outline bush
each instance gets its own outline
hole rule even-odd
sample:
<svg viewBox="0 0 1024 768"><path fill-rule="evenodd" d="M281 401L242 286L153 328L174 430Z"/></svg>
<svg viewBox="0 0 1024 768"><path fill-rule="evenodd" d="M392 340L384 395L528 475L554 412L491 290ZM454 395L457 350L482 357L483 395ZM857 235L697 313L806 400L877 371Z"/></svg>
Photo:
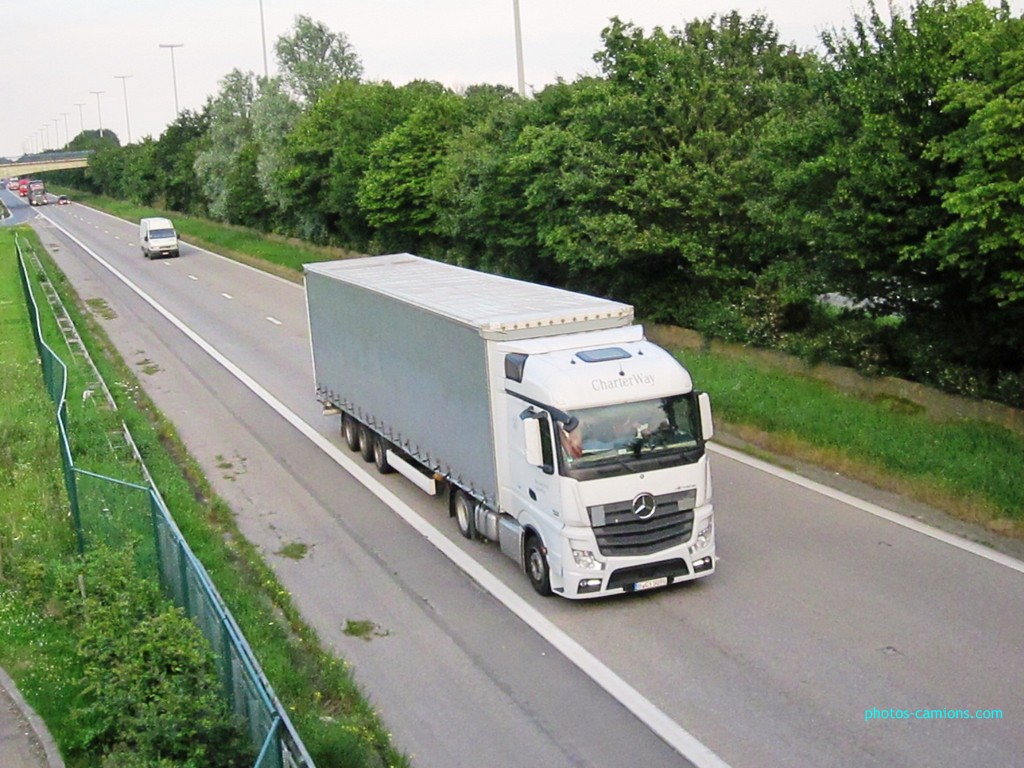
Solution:
<svg viewBox="0 0 1024 768"><path fill-rule="evenodd" d="M66 603L65 616L80 621L77 652L83 667L83 705L73 714L82 727L77 752L107 755L106 763L122 765L114 757L131 753L141 766L166 764L223 768L251 765L254 758L238 723L221 697L212 652L197 626L180 610L163 599L156 584L135 575L134 555L130 547L117 552L98 547L70 566L61 566L56 580L60 586L59 598Z"/></svg>

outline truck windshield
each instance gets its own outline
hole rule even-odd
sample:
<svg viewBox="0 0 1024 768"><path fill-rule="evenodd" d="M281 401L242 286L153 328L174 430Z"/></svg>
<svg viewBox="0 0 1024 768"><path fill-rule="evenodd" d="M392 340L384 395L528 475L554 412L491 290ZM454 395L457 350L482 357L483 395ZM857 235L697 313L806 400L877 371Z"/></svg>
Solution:
<svg viewBox="0 0 1024 768"><path fill-rule="evenodd" d="M174 238L176 237L174 229L155 229L150 232L150 239L163 239Z"/></svg>
<svg viewBox="0 0 1024 768"><path fill-rule="evenodd" d="M578 426L569 433L559 424L560 473L581 480L639 472L694 463L704 454L704 445L701 439L699 408L693 393L652 400L575 410L569 413L580 421Z"/></svg>

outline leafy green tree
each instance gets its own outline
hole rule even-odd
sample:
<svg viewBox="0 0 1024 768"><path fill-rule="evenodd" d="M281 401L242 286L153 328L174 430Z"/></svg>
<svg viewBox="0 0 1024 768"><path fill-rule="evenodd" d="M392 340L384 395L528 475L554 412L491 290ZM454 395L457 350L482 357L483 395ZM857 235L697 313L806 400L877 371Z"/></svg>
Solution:
<svg viewBox="0 0 1024 768"><path fill-rule="evenodd" d="M924 252L942 269L953 273L970 286L973 297L996 301L1000 306L1024 305L1024 115L1024 19L1009 17L1006 8L994 12L991 25L961 39L951 78L939 88L938 95L945 114L955 118L955 129L933 139L926 154L931 159L939 160L948 171L938 183L943 209L951 216L944 227L930 233Z"/></svg>
<svg viewBox="0 0 1024 768"><path fill-rule="evenodd" d="M284 140L283 157L274 186L279 193L288 232L316 242L335 244L362 251L367 247L373 232L356 200L359 183L368 165L370 148L376 140L399 124L411 111L415 99L410 89L397 89L389 83L360 83L346 79L329 88L313 106L299 117L292 131Z"/></svg>
<svg viewBox="0 0 1024 768"><path fill-rule="evenodd" d="M201 215L205 213L205 204L195 170L195 161L203 140L209 127L210 118L208 109L197 113L186 109L161 135L154 150L153 161L159 172L160 193L164 206L171 210Z"/></svg>
<svg viewBox="0 0 1024 768"><path fill-rule="evenodd" d="M446 257L463 265L551 283L559 281L558 266L550 259L542 259L536 244L536 226L534 214L526 207L525 192L529 177L514 167L512 162L520 135L541 118L538 101L521 99L502 88L483 87L466 91L466 100L469 123L462 132L452 138L435 178L434 193L438 207L438 229L451 244Z"/></svg>
<svg viewBox="0 0 1024 768"><path fill-rule="evenodd" d="M125 172L125 154L120 147L108 147L95 150L85 171L84 175L88 190L114 197L120 196L122 192L122 182Z"/></svg>
<svg viewBox="0 0 1024 768"><path fill-rule="evenodd" d="M210 214L213 218L225 221L231 220L230 201L236 189L229 188L229 178L238 181L236 166L243 149L253 139L252 108L256 95L256 78L252 72L245 73L235 69L222 80L220 94L205 107L209 117L209 126L195 160L194 169Z"/></svg>
<svg viewBox="0 0 1024 768"><path fill-rule="evenodd" d="M964 361L972 370L988 370L986 394L1017 404L1024 403L1024 219L1024 45L1024 19L1010 17L1006 6L997 10L975 8L979 28L960 38L950 78L939 88L938 95L944 114L955 122L952 130L933 139L924 154L944 168L935 189L947 218L910 255L914 265L934 275L942 283L936 310L954 360Z"/></svg>
<svg viewBox="0 0 1024 768"><path fill-rule="evenodd" d="M288 161L286 155L286 141L300 115L300 107L284 92L279 78L261 79L259 92L252 106L252 118L253 138L258 149L256 161L256 177L262 197L276 210L286 208L290 196L288 190L282 189L279 183L282 177L282 172Z"/></svg>
<svg viewBox="0 0 1024 768"><path fill-rule="evenodd" d="M830 68L822 99L833 105L839 120L823 160L834 171L834 190L823 199L830 227L822 232L818 243L832 267L836 288L856 298L866 298L891 311L910 313L935 302L942 281L933 270L921 269L919 246L932 231L945 227L949 217L935 193L945 170L927 151L933 142L956 128L955 116L943 110L938 92L953 75L964 39L989 24L990 11L978 0L960 6L955 0L920 0L906 16L894 7L890 21L885 20L872 3L867 17L856 17L852 33L824 35Z"/></svg>
<svg viewBox="0 0 1024 768"><path fill-rule="evenodd" d="M265 198L258 179L259 145L255 140L250 140L240 147L227 171L227 175L224 180L224 199L227 223L249 227L265 232L272 231L278 210Z"/></svg>
<svg viewBox="0 0 1024 768"><path fill-rule="evenodd" d="M750 220L744 203L757 193L756 179L749 175L745 162L761 121L771 112L787 85L806 81L806 63L791 47L779 43L775 29L760 15L745 20L736 14L691 22L683 29L645 31L615 19L603 33L604 49L595 56L605 77L584 79L539 96L551 118L522 134L512 166L529 179L524 202L536 215L539 248L568 269L577 285L643 302L645 314L685 321L677 294L683 285L692 297L697 290L724 293L733 285L750 279L763 265L758 254L749 247ZM697 300L682 306L700 306Z"/></svg>
<svg viewBox="0 0 1024 768"><path fill-rule="evenodd" d="M143 205L151 205L158 196L160 175L155 159L156 142L148 136L138 142L124 147L120 150L124 156L123 161L123 173L118 196Z"/></svg>
<svg viewBox="0 0 1024 768"><path fill-rule="evenodd" d="M362 64L344 33L333 33L322 23L313 21L309 16L296 15L294 28L291 35L282 35L274 45L284 87L297 98L308 105L314 104L323 92L340 80L358 80L362 74Z"/></svg>
<svg viewBox="0 0 1024 768"><path fill-rule="evenodd" d="M405 121L373 143L370 149L367 168L360 181L356 199L368 223L375 228L378 245L385 250L409 250L437 256L445 250L445 242L437 223L439 214L435 186L435 175L441 164L452 136L461 130L466 112L464 99L442 87L413 84L410 89L417 99L415 106Z"/></svg>

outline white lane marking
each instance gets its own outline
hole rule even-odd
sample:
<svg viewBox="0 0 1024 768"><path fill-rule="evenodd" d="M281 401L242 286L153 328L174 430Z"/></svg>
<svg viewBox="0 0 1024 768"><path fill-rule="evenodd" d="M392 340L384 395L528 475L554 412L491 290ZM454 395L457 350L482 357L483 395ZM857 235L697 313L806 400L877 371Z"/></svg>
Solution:
<svg viewBox="0 0 1024 768"><path fill-rule="evenodd" d="M753 468L762 471L799 486L858 509L862 511L960 549L1024 574L1024 562L980 544L962 538L914 519L793 473L729 448L713 444L709 446L710 450Z"/></svg>
<svg viewBox="0 0 1024 768"><path fill-rule="evenodd" d="M194 281L198 281L199 279L197 276L190 274L188 276L189 279Z"/></svg>
<svg viewBox="0 0 1024 768"><path fill-rule="evenodd" d="M482 566L409 506L380 483L372 474L288 408L255 380L113 266L58 224L53 224L162 316L195 343L277 413L375 495L429 542L572 663L612 696L670 746L699 768L729 768L728 764L582 646Z"/></svg>
<svg viewBox="0 0 1024 768"><path fill-rule="evenodd" d="M228 294L229 293L222 292L220 295L226 299L230 300L233 298L232 295Z"/></svg>
<svg viewBox="0 0 1024 768"><path fill-rule="evenodd" d="M284 323L281 321L271 316L267 316L265 319L273 324L280 326Z"/></svg>

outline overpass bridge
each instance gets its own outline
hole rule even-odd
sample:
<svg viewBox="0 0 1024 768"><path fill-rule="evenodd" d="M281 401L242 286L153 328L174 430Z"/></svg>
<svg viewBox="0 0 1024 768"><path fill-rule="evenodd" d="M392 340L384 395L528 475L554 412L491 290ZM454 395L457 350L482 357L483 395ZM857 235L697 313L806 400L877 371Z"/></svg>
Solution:
<svg viewBox="0 0 1024 768"><path fill-rule="evenodd" d="M25 155L16 160L0 160L0 178L15 176L32 176L49 171L61 170L87 167L89 158L93 153L91 149L86 151L60 152L32 155Z"/></svg>

